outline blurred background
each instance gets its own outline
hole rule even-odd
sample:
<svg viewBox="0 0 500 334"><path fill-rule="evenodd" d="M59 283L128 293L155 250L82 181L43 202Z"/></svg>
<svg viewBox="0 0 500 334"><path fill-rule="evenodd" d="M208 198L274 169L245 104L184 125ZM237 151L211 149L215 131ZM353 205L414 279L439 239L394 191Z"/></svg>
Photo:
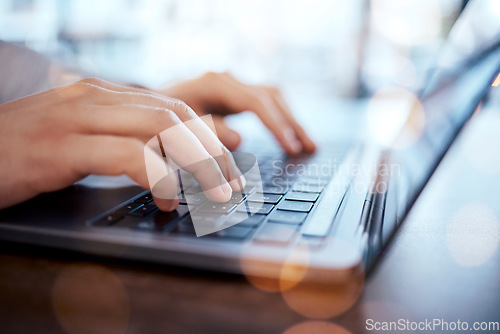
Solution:
<svg viewBox="0 0 500 334"><path fill-rule="evenodd" d="M152 87L198 75L208 71L230 71L239 79L249 83L260 82L298 87L312 87L331 95L352 97L367 96L386 86L400 87L411 90L418 89L444 38L467 0L164 0L1 0L0 5L0 39L25 45L59 60L105 77L135 82Z"/></svg>

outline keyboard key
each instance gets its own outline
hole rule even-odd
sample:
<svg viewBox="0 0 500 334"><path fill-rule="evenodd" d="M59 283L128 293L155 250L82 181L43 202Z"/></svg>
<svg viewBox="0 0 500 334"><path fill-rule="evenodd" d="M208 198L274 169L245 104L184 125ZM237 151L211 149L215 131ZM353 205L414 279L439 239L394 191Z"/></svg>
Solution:
<svg viewBox="0 0 500 334"><path fill-rule="evenodd" d="M270 243L285 244L289 242L293 237L296 233L296 229L290 225L280 224L265 224L254 238L254 241L264 243Z"/></svg>
<svg viewBox="0 0 500 334"><path fill-rule="evenodd" d="M269 215L269 221L278 223L295 224L297 225L302 223L306 218L307 217L307 213L299 212L288 211L276 210Z"/></svg>
<svg viewBox="0 0 500 334"><path fill-rule="evenodd" d="M175 227L176 223L181 219L187 215L189 211L187 205L179 205L177 209L171 212L166 212L158 211L153 215L148 216L142 220L137 222L137 218L129 217L134 220L133 228L141 230L167 231Z"/></svg>
<svg viewBox="0 0 500 334"><path fill-rule="evenodd" d="M147 204L153 201L153 198L151 194L147 194L135 200L136 204L137 203Z"/></svg>
<svg viewBox="0 0 500 334"><path fill-rule="evenodd" d="M156 224L160 226L171 227L172 227L171 224L176 222L180 219L185 216L189 213L189 209L187 205L183 205L181 204L173 211L169 212L159 211L155 213L154 218Z"/></svg>
<svg viewBox="0 0 500 334"><path fill-rule="evenodd" d="M135 210L143 206L143 204L139 203L132 202L127 204L119 210L125 213L130 213Z"/></svg>
<svg viewBox="0 0 500 334"><path fill-rule="evenodd" d="M203 228L203 225L208 225L209 228L211 228L215 225L218 224L217 220L222 219L223 215L214 215L206 214L202 216L191 217L191 215L187 215L179 220L177 220L177 224L172 224L168 226L174 225L174 228L172 230L173 233L180 233L192 235L196 235L196 233L193 222L193 218L198 228Z"/></svg>
<svg viewBox="0 0 500 334"><path fill-rule="evenodd" d="M216 213L227 214L231 212L236 206L235 204L229 203L208 202L207 202L200 206L199 211L201 212Z"/></svg>
<svg viewBox="0 0 500 334"><path fill-rule="evenodd" d="M262 193L273 194L278 194L282 195L286 193L288 191L288 187L284 186L280 186L264 185L262 191Z"/></svg>
<svg viewBox="0 0 500 334"><path fill-rule="evenodd" d="M319 195L318 193L297 192L296 192L290 192L286 195L285 200L300 201L314 202L318 199Z"/></svg>
<svg viewBox="0 0 500 334"><path fill-rule="evenodd" d="M300 212L309 212L313 206L313 203L307 202L295 201L291 201L285 200L280 203L277 208L279 210L293 211Z"/></svg>
<svg viewBox="0 0 500 334"><path fill-rule="evenodd" d="M231 198L228 202L230 203L239 204L244 200L245 200L247 196L246 195L241 193L242 192L233 192Z"/></svg>
<svg viewBox="0 0 500 334"><path fill-rule="evenodd" d="M242 204L237 208L238 213L239 212L248 212L256 214L266 215L270 213L274 206L275 205L268 204L264 204L248 202L246 202Z"/></svg>
<svg viewBox="0 0 500 334"><path fill-rule="evenodd" d="M252 227L256 227L260 225L264 220L266 216L260 215L251 215L244 213L240 213L238 212L233 214L226 220L225 224L229 226L236 225L241 226Z"/></svg>
<svg viewBox="0 0 500 334"><path fill-rule="evenodd" d="M323 185L309 184L300 183L296 183L293 187L293 191L304 192L316 193L320 193L323 191L324 187Z"/></svg>
<svg viewBox="0 0 500 334"><path fill-rule="evenodd" d="M276 204L279 202L282 197L282 195L266 193L255 193L248 198L248 201L253 202L258 202L272 204Z"/></svg>
<svg viewBox="0 0 500 334"><path fill-rule="evenodd" d="M157 207L154 203L150 204L147 204L129 213L129 215L142 217L145 216L154 211L158 208Z"/></svg>
<svg viewBox="0 0 500 334"><path fill-rule="evenodd" d="M116 211L111 213L100 219L99 219L92 223L93 226L109 226L124 218L124 214L120 211Z"/></svg>
<svg viewBox="0 0 500 334"><path fill-rule="evenodd" d="M208 235L208 236L220 238L242 239L244 239L248 236L249 236L252 231L252 228L248 227L238 226L233 226L228 228L227 228Z"/></svg>
<svg viewBox="0 0 500 334"><path fill-rule="evenodd" d="M198 194L185 194L186 199L185 200L186 204L196 206L200 205L207 201L207 200L206 196L202 193Z"/></svg>

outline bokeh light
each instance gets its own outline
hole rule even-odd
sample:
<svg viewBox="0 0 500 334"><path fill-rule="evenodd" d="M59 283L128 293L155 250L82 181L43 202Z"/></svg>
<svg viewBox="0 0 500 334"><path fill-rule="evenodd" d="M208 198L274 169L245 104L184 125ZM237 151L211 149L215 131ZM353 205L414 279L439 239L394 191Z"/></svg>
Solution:
<svg viewBox="0 0 500 334"><path fill-rule="evenodd" d="M378 90L371 98L367 108L367 125L372 138L382 145L387 146L393 145L397 148L404 148L408 146L418 139L424 130L425 122L425 115L423 106L415 94L408 90L402 88L392 87L389 87ZM396 138L400 133L403 126L409 131L404 131L408 136L395 142Z"/></svg>
<svg viewBox="0 0 500 334"><path fill-rule="evenodd" d="M305 317L313 319L326 319L343 314L354 305L363 291L365 274L362 265L354 268L334 270L322 270L310 267L303 279L290 289L282 291L282 295L284 300L291 309Z"/></svg>
<svg viewBox="0 0 500 334"><path fill-rule="evenodd" d="M27 1L5 0L0 3L0 39L23 44L64 62L106 78L156 87L181 79L195 76L208 71L230 71L243 81L272 83L294 87L311 87L328 90L331 95L357 96L365 89L380 88L381 76L374 76L380 82L362 87L372 63L388 63L385 43L389 43L396 60L383 66L390 69L383 73L392 83L406 87L416 84L413 79L413 65L420 71L425 60L434 57L432 53L412 49L438 45L453 18L453 13L460 4L460 0L375 0L371 1L359 0L346 1L340 0L146 0L140 1L118 0L39 0Z"/></svg>
<svg viewBox="0 0 500 334"><path fill-rule="evenodd" d="M451 255L457 264L463 267L474 267L481 266L491 258L498 248L500 240L500 221L493 210L487 205L480 203L473 203L465 206L456 212L448 224L446 238L448 249Z"/></svg>
<svg viewBox="0 0 500 334"><path fill-rule="evenodd" d="M263 291L270 292L278 292L282 289L290 288L303 278L309 264L309 249L305 244L295 248L280 250L270 246L255 244L251 244L243 247L240 256L240 268L250 284ZM296 230L292 226L280 225L284 234L292 230L294 234L293 239L298 237ZM273 254L272 258L265 255L267 254ZM287 281L282 285L280 280Z"/></svg>
<svg viewBox="0 0 500 334"><path fill-rule="evenodd" d="M119 277L110 270L102 266L82 264L73 264L65 267L56 278L52 291L52 304L56 318L66 333L73 334L101 333L106 334L122 334L127 332L130 319L131 309L130 299L127 291Z"/></svg>
<svg viewBox="0 0 500 334"><path fill-rule="evenodd" d="M370 2L372 10L371 12L373 25L377 32L387 39L399 45L409 46L426 43L438 37L441 31L441 11L439 2L434 0L373 0Z"/></svg>
<svg viewBox="0 0 500 334"><path fill-rule="evenodd" d="M291 286L284 280L280 281L281 292L283 299L291 309L305 317L312 319L326 319L343 314L353 306L359 298L363 290L365 279L365 273L358 248L353 245L349 242L339 239L334 239L320 250L316 250L316 257L320 257L329 254L332 263L337 263L338 267L329 268L327 267L323 268L317 263L312 263L305 272L301 271L300 279Z"/></svg>
<svg viewBox="0 0 500 334"><path fill-rule="evenodd" d="M280 292L284 301L294 312L311 319L326 319L342 314L351 308L359 298L363 290L365 279L365 274L359 249L349 242L339 239L334 239L318 248L318 246L310 246L306 240L296 236L298 241L296 246L280 253L279 249L266 247L253 244L241 253L240 262L242 271L247 279L252 285L260 290L271 293ZM312 262L312 253L316 262Z"/></svg>
<svg viewBox="0 0 500 334"><path fill-rule="evenodd" d="M344 328L338 325L331 322L323 321L306 321L293 326L284 331L283 334L352 334L351 332Z"/></svg>
<svg viewBox="0 0 500 334"><path fill-rule="evenodd" d="M493 87L496 87L500 85L500 73L499 73L496 78L492 84Z"/></svg>

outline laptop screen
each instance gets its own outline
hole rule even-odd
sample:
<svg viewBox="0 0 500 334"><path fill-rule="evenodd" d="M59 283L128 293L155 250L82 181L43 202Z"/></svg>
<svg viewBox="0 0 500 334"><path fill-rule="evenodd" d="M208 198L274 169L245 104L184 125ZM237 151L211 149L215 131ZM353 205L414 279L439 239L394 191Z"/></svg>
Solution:
<svg viewBox="0 0 500 334"><path fill-rule="evenodd" d="M409 175L410 189L415 190L410 196L411 201L416 197L465 123L471 116L477 106L486 93L500 70L500 2L496 0L482 0L478 1L470 1L453 27L436 63L436 68L422 94L417 105L413 106L405 126L395 141L395 147L399 148L400 162Z"/></svg>

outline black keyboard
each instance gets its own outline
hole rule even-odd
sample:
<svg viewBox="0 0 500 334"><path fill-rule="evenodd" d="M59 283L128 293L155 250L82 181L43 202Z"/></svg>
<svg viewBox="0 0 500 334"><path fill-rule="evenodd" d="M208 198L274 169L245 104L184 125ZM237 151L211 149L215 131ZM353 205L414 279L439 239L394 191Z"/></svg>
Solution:
<svg viewBox="0 0 500 334"><path fill-rule="evenodd" d="M145 191L120 206L90 221L90 225L96 227L133 229L139 231L158 233L167 233L172 236L187 237L197 237L191 217L196 217L197 223L220 224L230 227L199 237L241 242L252 238L255 242L270 243L278 245L286 244L296 235L301 232L301 228L321 200L324 191L332 177L336 167L344 158L349 146L336 144L330 152L312 156L288 157L272 152L263 151L256 155L260 172L260 180L247 177L247 185L243 192L234 192L230 200L226 203L211 202L204 196L195 180L183 188L179 194L179 206L174 212L161 212L154 203L150 191ZM326 232L314 236L321 237L326 236L327 229L321 229Z"/></svg>

